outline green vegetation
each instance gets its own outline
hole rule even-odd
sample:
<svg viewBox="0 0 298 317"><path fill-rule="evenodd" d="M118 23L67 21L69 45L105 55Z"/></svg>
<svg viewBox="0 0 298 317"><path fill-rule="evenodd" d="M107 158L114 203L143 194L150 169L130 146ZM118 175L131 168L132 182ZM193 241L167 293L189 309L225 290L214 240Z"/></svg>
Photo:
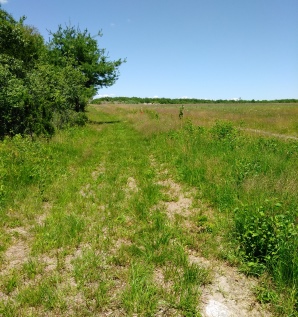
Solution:
<svg viewBox="0 0 298 317"><path fill-rule="evenodd" d="M240 130L229 121L218 121L206 127L194 124L186 106L181 117L179 107L173 107L165 112L161 109L121 107L106 105L88 107L89 124L83 127L73 127L56 133L50 141L18 136L4 139L0 144L0 224L0 266L3 273L0 277L0 312L2 316L54 315L91 316L95 314L112 312L126 315L151 316L161 310L173 315L199 316L201 287L213 280L209 270L193 259L202 256L221 259L238 266L243 273L257 276L260 282L255 292L260 303L270 303L278 316L297 316L297 264L297 171L298 141L252 135ZM181 201L189 201L184 209Z"/></svg>
<svg viewBox="0 0 298 317"><path fill-rule="evenodd" d="M51 39L47 44L35 28L24 24L25 16L18 21L0 7L0 130L0 138L17 134L35 136L41 135L50 136L54 134L55 130L66 126L85 123L86 117L84 113L87 102L95 95L97 88L106 87L112 85L118 77L118 68L124 60L109 61L104 49L98 49L96 40L86 30L82 31L71 26L63 29L60 25L57 32L51 33Z"/></svg>
<svg viewBox="0 0 298 317"><path fill-rule="evenodd" d="M181 117L179 107L165 108L140 107L136 108L118 106L117 112L130 120L138 130L144 132L150 140L156 157L176 175L176 179L193 187L197 188L200 198L207 202L219 212L221 225L226 230L222 242L225 246L216 255L232 262L237 262L244 273L265 277L269 273L269 286L271 279L275 283L270 294L277 309L282 314L294 314L298 296L296 291L298 266L297 257L297 230L298 203L297 196L298 186L296 174L298 151L297 139L285 141L287 135L279 135L281 137L250 135L238 129L229 121L215 121L208 127L195 125L191 122L204 122L204 118L200 117L200 107L184 109L184 126L179 131ZM285 108L263 107L258 105L247 108L240 105L227 108L213 106L209 112L217 112L218 118L224 117L233 118L230 114L237 113L241 116L247 111L247 122L240 123L249 129L256 116L262 125L274 132L275 126L266 125L267 116L271 124L274 113L279 114L278 120L292 122L287 112L294 114L298 108L287 104ZM141 117L148 111L156 112L159 120L152 120L152 116ZM112 106L105 105L98 108L111 112ZM201 224L207 222L204 216L197 219ZM207 223L206 228L211 232L213 226ZM208 110L203 107L204 115L208 116ZM261 300L266 302L266 296L260 295ZM205 253L210 253L210 246L207 246ZM158 134L161 125L164 132ZM225 226L221 217L226 217ZM151 126L147 123L151 118ZM254 108L259 112L254 114ZM280 296L278 301L276 291Z"/></svg>
<svg viewBox="0 0 298 317"><path fill-rule="evenodd" d="M255 291L259 303L269 303L278 316L298 316L298 196L297 168L298 154L297 100L252 101L200 100L194 99L138 98L134 97L100 98L92 101L101 105L85 107L98 88L112 85L118 78L118 69L124 60L109 61L104 49L99 49L88 31L70 26L52 33L47 44L35 28L24 24L25 17L17 21L0 7L0 269L0 316L93 316L97 314L152 316L158 313L182 316L200 316L201 307L200 296L204 285L212 281L211 268L203 265L201 256L228 262L242 272L260 279Z"/></svg>
<svg viewBox="0 0 298 317"><path fill-rule="evenodd" d="M1 247L1 268L9 278L1 279L0 291L9 297L0 300L0 313L4 316L26 316L34 311L36 315L51 313L56 316L64 316L67 310L71 315L91 316L98 312L119 311L129 316L135 313L141 316L149 315L161 308L192 317L198 312L200 286L209 282L208 271L188 259L186 248L190 238L181 229L178 223L171 223L165 215L164 208L159 204L162 197L161 187L158 183L158 175L150 162L150 149L146 140L127 124L119 122L117 118L98 113L90 108L93 124L80 128L75 127L58 133L48 142L41 139L34 142L27 138L17 137L6 139L1 143L1 214ZM13 261L9 262L11 249L16 243L18 247L20 265ZM102 120L110 124L100 124ZM20 273L15 275L17 269Z"/></svg>
<svg viewBox="0 0 298 317"><path fill-rule="evenodd" d="M217 103L203 104L191 104L187 105L183 103L184 107L183 112L184 121L190 120L194 125L211 128L217 121L232 122L235 128L241 129L253 134L262 132L265 136L273 133L280 134L285 138L290 136L298 137L298 123L297 125L298 110L297 103L241 103L215 104ZM102 103L100 108L112 113L114 108L127 114L128 117L132 119L133 125L143 133L146 133L154 131L165 132L181 127L181 120L177 120L180 109L180 105L146 105L142 104L134 105ZM154 116L159 118L159 122L150 122L149 129L143 129L143 125L144 118L140 121L134 119L139 115Z"/></svg>
<svg viewBox="0 0 298 317"><path fill-rule="evenodd" d="M235 223L231 227L231 231L239 243L239 255L243 255L245 263L249 264L247 268L248 272L253 273L257 266L258 273L262 273L265 268L286 285L291 285L295 288L297 284L297 268L298 262L293 261L297 255L297 233L296 220L298 213L296 170L298 150L297 142L287 142L270 139L249 137L234 129L231 124L217 122L209 131L189 124L185 125L184 130L156 137L157 142L156 148L160 149L169 148L167 152L160 152L160 158L176 167L177 178L197 188L204 199L208 200L216 210L227 215L230 219L234 219ZM165 146L160 146L159 142L164 142ZM252 271L248 270L251 265ZM278 273L274 270L278 269Z"/></svg>
<svg viewBox="0 0 298 317"><path fill-rule="evenodd" d="M215 104L213 103L220 104L233 104L246 103L250 103L254 104L255 102L262 103L297 103L298 101L297 99L291 99L269 100L241 100L243 99L237 100L226 100L222 99L216 100L201 99L191 98L178 98L174 99L168 98L151 98L145 97L147 98L133 97L100 97L102 98L97 98L92 101L92 104L109 103L113 103L120 104L118 103L129 104Z"/></svg>

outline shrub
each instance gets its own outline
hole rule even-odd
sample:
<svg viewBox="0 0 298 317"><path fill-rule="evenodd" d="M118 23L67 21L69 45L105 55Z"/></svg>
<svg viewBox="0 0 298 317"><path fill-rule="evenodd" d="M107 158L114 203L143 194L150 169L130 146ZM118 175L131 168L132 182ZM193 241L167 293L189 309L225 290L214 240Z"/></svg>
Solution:
<svg viewBox="0 0 298 317"><path fill-rule="evenodd" d="M298 255L298 229L292 212L288 211L284 211L281 204L270 201L266 201L264 205L257 208L251 207L247 207L240 209L236 209L235 214L235 229L236 237L240 245L240 250L245 261L252 270L248 273L258 273L253 271L257 266L268 270L279 283L287 284L293 286L298 285L298 265L297 261Z"/></svg>
<svg viewBox="0 0 298 317"><path fill-rule="evenodd" d="M211 133L213 136L215 138L219 140L225 139L228 138L232 138L236 136L236 133L237 131L233 126L231 122L217 121L213 127L211 129Z"/></svg>

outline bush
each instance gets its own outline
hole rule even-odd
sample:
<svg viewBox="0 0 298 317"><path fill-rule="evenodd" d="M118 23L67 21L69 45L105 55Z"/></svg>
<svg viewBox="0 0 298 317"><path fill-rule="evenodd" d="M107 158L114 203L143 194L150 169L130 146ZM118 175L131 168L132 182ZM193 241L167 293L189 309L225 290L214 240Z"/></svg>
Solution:
<svg viewBox="0 0 298 317"><path fill-rule="evenodd" d="M86 30L82 31L70 26L63 29L60 25L57 33L51 33L52 39L46 45L42 37L35 28L24 24L24 17L17 21L0 7L0 136L0 140L7 136L13 136L19 134L32 136L39 135L52 136L56 129L76 124L83 125L86 121L86 116L82 113L91 97L96 93L97 88L110 86L118 79L118 68L125 60L109 61L104 49L98 49L96 40Z"/></svg>
<svg viewBox="0 0 298 317"><path fill-rule="evenodd" d="M211 135L212 133L213 137L219 140L236 137L236 134L237 130L234 128L231 122L219 121L217 121L211 130Z"/></svg>
<svg viewBox="0 0 298 317"><path fill-rule="evenodd" d="M298 229L295 222L294 213L289 211L284 211L281 204L270 201L266 201L264 205L258 208L248 207L241 209L236 209L235 214L235 229L236 237L239 242L241 252L245 261L251 269L250 273L263 273L252 271L257 267L267 269L278 282L286 285L293 286L298 285Z"/></svg>

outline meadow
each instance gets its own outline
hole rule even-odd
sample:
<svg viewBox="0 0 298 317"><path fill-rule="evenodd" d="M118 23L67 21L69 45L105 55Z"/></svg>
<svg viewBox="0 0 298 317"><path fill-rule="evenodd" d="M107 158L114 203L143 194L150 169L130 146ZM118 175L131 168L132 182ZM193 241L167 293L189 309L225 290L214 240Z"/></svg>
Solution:
<svg viewBox="0 0 298 317"><path fill-rule="evenodd" d="M89 123L84 127L74 127L58 132L50 139L38 139L34 141L18 136L0 142L0 316L200 316L203 312L204 289L211 285L215 277L211 265L204 265L206 259L211 263L223 263L250 277L258 278L253 290L255 298L249 306L259 310L259 316L270 310L274 316L298 316L298 228L298 181L297 177L298 157L298 104L248 104L168 105L129 105L108 103L88 106Z"/></svg>
<svg viewBox="0 0 298 317"><path fill-rule="evenodd" d="M193 124L208 127L212 126L217 120L232 122L234 126L240 128L254 130L254 129L272 133L282 134L290 136L298 137L298 122L297 124L298 110L297 103L239 103L209 104L185 104L184 119L189 119ZM182 105L178 105L134 104L129 105L123 104L113 105L113 107L109 107L109 102L100 106L106 110L104 111L113 112L115 108L125 110L129 113L137 111L151 113L152 117L154 112L159 118L163 124L158 124L156 128L160 130L165 129L176 129L180 122L177 113Z"/></svg>

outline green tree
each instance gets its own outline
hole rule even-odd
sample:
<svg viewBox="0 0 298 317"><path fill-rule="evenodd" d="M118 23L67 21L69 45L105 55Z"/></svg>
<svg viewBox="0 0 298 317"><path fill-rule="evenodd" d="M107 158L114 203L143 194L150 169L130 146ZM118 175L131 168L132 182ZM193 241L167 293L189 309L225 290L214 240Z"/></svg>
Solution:
<svg viewBox="0 0 298 317"><path fill-rule="evenodd" d="M25 74L28 69L32 69L40 57L45 51L45 47L43 37L39 33L35 27L24 25L25 17L22 17L18 22L8 13L0 7L0 54L11 58L11 60L18 60L22 62L22 68L23 72L18 72L17 75L20 76Z"/></svg>
<svg viewBox="0 0 298 317"><path fill-rule="evenodd" d="M119 74L118 68L125 60L109 61L104 49L97 48L97 41L91 37L87 30L81 32L79 28L69 27L64 29L60 26L57 32L52 34L52 40L45 45L43 38L35 28L24 24L25 16L17 21L8 13L2 9L0 4L0 139L6 135L24 134L37 135L50 135L54 133L55 129L74 124L83 124L86 119L84 111L88 101L95 93L98 88L112 85L117 79Z"/></svg>
<svg viewBox="0 0 298 317"><path fill-rule="evenodd" d="M90 93L95 94L96 89L113 85L119 76L119 66L126 60L119 59L114 61L110 61L105 49L98 48L97 41L90 34L87 29L81 31L78 27L68 26L64 29L60 25L56 33L50 33L52 37L48 44L50 62L56 65L65 66L66 63L70 64L75 68L80 68L87 79L85 86L90 89ZM99 31L98 36L103 36Z"/></svg>
<svg viewBox="0 0 298 317"><path fill-rule="evenodd" d="M13 17L0 7L0 138L6 135L25 134L50 134L54 131L51 122L51 113L47 111L44 103L39 99L37 103L32 103L32 98L36 98L33 87L30 84L30 74L35 71L41 57L45 53L46 47L42 37L34 27L24 25L25 16L17 22Z"/></svg>

